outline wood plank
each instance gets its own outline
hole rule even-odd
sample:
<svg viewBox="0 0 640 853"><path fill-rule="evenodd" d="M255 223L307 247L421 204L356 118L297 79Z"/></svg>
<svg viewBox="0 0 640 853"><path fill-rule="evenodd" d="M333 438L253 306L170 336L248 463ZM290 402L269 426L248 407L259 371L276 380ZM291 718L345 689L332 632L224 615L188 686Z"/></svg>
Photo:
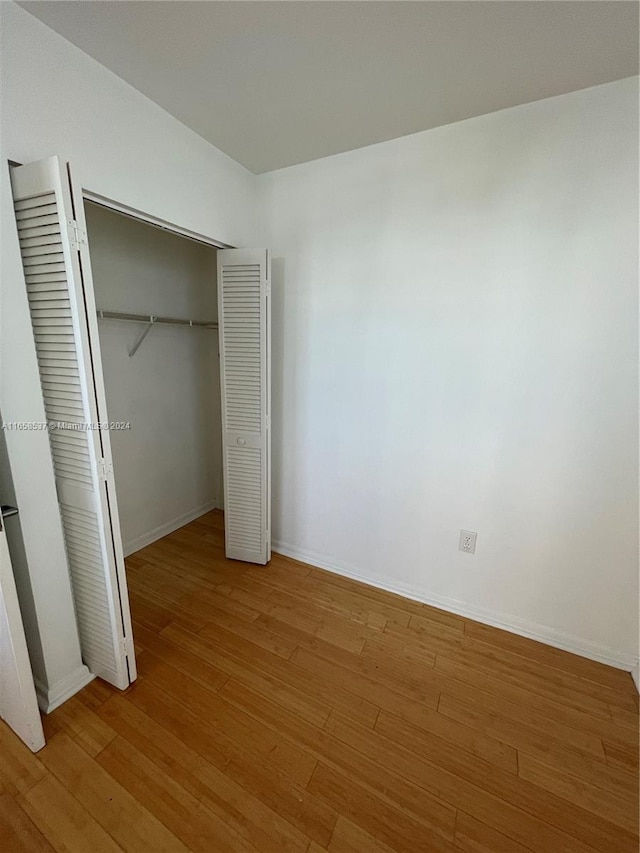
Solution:
<svg viewBox="0 0 640 853"><path fill-rule="evenodd" d="M209 605L210 615L211 617L203 628L197 632L215 641L217 630L221 628L253 643L261 648L287 660L291 657L297 646L296 640L289 637L283 636L283 632L272 632L264 623L248 622L242 621L236 616L228 614Z"/></svg>
<svg viewBox="0 0 640 853"><path fill-rule="evenodd" d="M473 694L473 701L492 707L499 706L518 720L525 708L538 715L539 719L546 718L553 723L557 722L601 739L606 739L615 744L635 746L639 736L629 728L617 724L610 716L601 716L600 712L594 716L589 710L565 704L560 697L543 696L522 686L504 682L498 672L494 672L489 668L483 671L468 666L439 655L436 661L436 682L441 684L441 690L468 697ZM444 677L438 682L438 676Z"/></svg>
<svg viewBox="0 0 640 853"><path fill-rule="evenodd" d="M49 773L20 800L20 804L33 822L55 850L61 853L87 853L92 850L101 853L120 853L123 849L57 778Z"/></svg>
<svg viewBox="0 0 640 853"><path fill-rule="evenodd" d="M587 755L602 759L606 756L601 739L539 715L520 705L508 707L507 703L478 701L478 694L470 691L462 693L466 702L444 690L440 697L438 711L441 715L464 724L517 749L534 754L553 752L560 757L570 754Z"/></svg>
<svg viewBox="0 0 640 853"><path fill-rule="evenodd" d="M451 842L434 833L423 824L369 791L338 771L323 764L319 763L308 786L309 790L326 801L348 818L359 823L366 831L389 845L399 853L413 853L417 850L425 849L437 853L454 853L454 847Z"/></svg>
<svg viewBox="0 0 640 853"><path fill-rule="evenodd" d="M385 710L381 710L375 725L375 729L391 739L403 744L405 737L414 745L419 740L422 748L427 752L431 760L437 763L436 756L448 753L448 744L455 749L457 754L461 750L484 760L509 772L517 774L518 770L517 750L492 737L486 736L469 727L457 723L438 713L426 710L421 714L419 727Z"/></svg>
<svg viewBox="0 0 640 853"><path fill-rule="evenodd" d="M332 707L329 704L311 696L304 689L300 689L242 663L227 655L221 655L202 643L195 637L191 638L191 648L198 647L202 657L187 651L164 636L157 636L146 632L142 637L150 654L161 657L163 661L211 689L217 690L231 677L270 697L285 707L296 712L303 718L322 726L328 717ZM205 676L208 670L220 674L221 679L216 682L216 675L209 679ZM209 665L206 660L213 660L225 671ZM373 717L378 716L376 707Z"/></svg>
<svg viewBox="0 0 640 853"><path fill-rule="evenodd" d="M172 621L172 614L168 609L159 607L149 600L144 598L136 591L135 584L129 584L129 598L132 616L139 623L152 630L159 631Z"/></svg>
<svg viewBox="0 0 640 853"><path fill-rule="evenodd" d="M292 595L284 592L272 590L259 584L253 584L250 590L244 589L238 581L232 584L222 584L217 587L217 592L290 625L348 651L360 651L366 637L378 630L357 620L347 620L320 606L308 604Z"/></svg>
<svg viewBox="0 0 640 853"><path fill-rule="evenodd" d="M541 662L559 669L626 693L637 692L629 673L513 633L467 619L464 631L465 637L499 647L511 652L528 657L535 661Z"/></svg>
<svg viewBox="0 0 640 853"><path fill-rule="evenodd" d="M267 592L268 600L284 603L295 608L309 606L312 612L323 610L332 617L336 617L345 622L354 622L380 632L388 621L399 624L407 624L409 617L402 609L396 608L382 601L372 601L352 592L327 585L311 575L298 579L296 584L292 586L290 573L286 570L278 573L258 576L245 575L243 587L256 592Z"/></svg>
<svg viewBox="0 0 640 853"><path fill-rule="evenodd" d="M328 849L330 853L366 853L397 853L397 849L389 846L378 838L371 835L358 825L340 815Z"/></svg>
<svg viewBox="0 0 640 853"><path fill-rule="evenodd" d="M328 571L314 567L310 573L310 577L316 578L328 585L355 592L364 599L382 603L388 606L397 607L404 611L445 626L452 627L462 632L464 631L464 619L459 616L401 596Z"/></svg>
<svg viewBox="0 0 640 853"><path fill-rule="evenodd" d="M159 631L171 622L181 625L185 629L195 633L203 627L208 620L208 616L198 611L196 607L183 605L184 594L182 590L171 592L164 586L154 586L152 590L134 584L130 594L131 609L136 621L155 631Z"/></svg>
<svg viewBox="0 0 640 853"><path fill-rule="evenodd" d="M160 542L155 543L144 550L145 560L152 565L156 565L161 569L170 565L173 582L182 577L185 590L193 592L199 589L207 589L224 579L240 577L245 572L245 567L225 560L224 554L214 547L203 545L192 545L174 542L170 536Z"/></svg>
<svg viewBox="0 0 640 853"><path fill-rule="evenodd" d="M593 716L578 709L574 709L518 686L513 686L490 674L457 664L444 656L439 656L438 668L432 672L422 670L423 682L453 701L459 700L465 705L511 721L517 727L524 721L533 723L535 729L552 742L556 741L603 757L602 739L607 738L611 744L621 747L629 746L632 751L637 751L637 733L630 728L618 725L609 717ZM487 730L487 734L493 734L506 742L511 742L505 737ZM410 708L408 709L407 719L414 722ZM468 721L449 713L463 723ZM420 640L420 649L425 644Z"/></svg>
<svg viewBox="0 0 640 853"><path fill-rule="evenodd" d="M3 758L0 762L0 780L5 790L14 795L27 792L46 775L46 770L42 763L4 722L0 719L0 754Z"/></svg>
<svg viewBox="0 0 640 853"><path fill-rule="evenodd" d="M529 785L521 785L518 779L496 768L492 770L486 762L474 756L465 755L454 749L445 750L434 748L435 739L429 738L417 728L405 723L394 728L387 725L387 734L413 754L444 767L459 776L476 785L484 785L486 789L513 805L528 811L537 809L547 822L559 828L570 827L575 836L594 846L607 845L610 838L620 837L620 844L632 844L632 838L616 832L614 827L609 825L606 818L603 822L596 816L603 816L602 811L586 804L586 796L582 800L566 798L580 809L563 808L553 797L541 796ZM629 806L625 802L625 808L612 811L608 820L633 834L636 826L621 822L621 815L628 817ZM523 763L526 757L526 766L531 768L532 758L519 754L519 778L534 781L523 773ZM616 802L616 798L602 790L603 799L607 799L610 805ZM551 787L541 786L552 792Z"/></svg>
<svg viewBox="0 0 640 853"><path fill-rule="evenodd" d="M530 675L557 689L559 693L566 690L571 694L577 694L588 699L592 698L603 704L637 712L637 694L627 689L621 689L620 683L613 685L606 685L565 668L502 648L493 644L465 638L465 647L472 654L494 665L507 667L511 671L519 676Z"/></svg>
<svg viewBox="0 0 640 853"><path fill-rule="evenodd" d="M637 735L640 721L637 709L625 709L615 706L611 706L610 709L611 716L614 722L619 726L627 729L632 733Z"/></svg>
<svg viewBox="0 0 640 853"><path fill-rule="evenodd" d="M639 762L638 750L631 747L623 747L610 743L606 740L602 740L606 763L632 773L637 777L638 776Z"/></svg>
<svg viewBox="0 0 640 853"><path fill-rule="evenodd" d="M216 692L227 680L229 675L206 662L202 658L165 641L155 633L140 626L135 634L144 645L146 654L140 669L141 676L153 674L153 666L162 663L171 667L211 691Z"/></svg>
<svg viewBox="0 0 640 853"><path fill-rule="evenodd" d="M452 837L456 810L436 797L390 772L387 768L383 773L369 758L338 739L329 731L309 726L292 714L281 711L276 704L231 681L225 685L224 692L230 702L255 717L271 724L273 729L285 731L291 740L303 746L327 766L333 767L361 784L369 790L423 823L433 832L446 838Z"/></svg>
<svg viewBox="0 0 640 853"><path fill-rule="evenodd" d="M391 662L396 666L401 666L412 674L423 674L425 669L434 669L436 650L420 643L404 640L385 631L378 636L365 641L361 655L363 659L375 661L381 659Z"/></svg>
<svg viewBox="0 0 640 853"><path fill-rule="evenodd" d="M406 665L399 667L395 659L380 654L374 657L347 651L321 641L315 644L306 643L299 645L300 653L292 656L308 661L301 651L311 651L315 657L320 657L348 670L359 676L385 684L392 690L420 703L432 705L438 689L435 685L433 690L427 689L436 682L431 673L434 657L431 664L422 664L411 667Z"/></svg>
<svg viewBox="0 0 640 853"><path fill-rule="evenodd" d="M239 645L235 642L225 643L223 635L218 636L218 643L208 641L202 636L195 637L171 625L161 633L161 637L210 661L221 669L225 668L225 660L241 664L252 673L274 678L297 689L358 719L365 725L373 726L379 712L379 706L352 693L334 680L325 684L306 668L298 666L290 660L286 663L254 646L248 647ZM237 673L231 672L229 665L225 670L237 678Z"/></svg>
<svg viewBox="0 0 640 853"><path fill-rule="evenodd" d="M96 678L76 696L91 710L95 710L112 696L118 690L106 682Z"/></svg>
<svg viewBox="0 0 640 853"><path fill-rule="evenodd" d="M159 596L175 603L189 595L202 594L214 588L217 582L209 571L204 570L183 556L181 550L163 557L149 556L144 566L136 572L132 579L132 585L136 592L145 598L149 594ZM201 572L207 579L200 577Z"/></svg>
<svg viewBox="0 0 640 853"><path fill-rule="evenodd" d="M486 674L498 679L505 685L513 686L517 689L523 689L534 695L556 702L560 702L567 707L606 720L612 719L607 701L576 691L574 685L564 687L559 680L554 680L534 672L530 672L525 665L519 666L510 659L507 663L501 659L497 650L491 657L465 649L452 649L445 653L438 653L434 669L447 671L448 664L456 664L467 672L477 671L480 675ZM555 673L560 671L547 668Z"/></svg>
<svg viewBox="0 0 640 853"><path fill-rule="evenodd" d="M528 853L529 849L511 839L487 825L464 813L459 811L457 816L455 836L456 848L469 853Z"/></svg>
<svg viewBox="0 0 640 853"><path fill-rule="evenodd" d="M116 737L116 733L108 726L86 705L78 697L74 696L53 712L48 718L61 730L65 732L93 758L97 755Z"/></svg>
<svg viewBox="0 0 640 853"><path fill-rule="evenodd" d="M638 802L638 773L625 769L607 764L605 760L594 759L590 756L568 751L562 754L552 750L527 750L519 752L520 760L524 754L553 769L569 774L586 783L627 801L632 807L636 807Z"/></svg>
<svg viewBox="0 0 640 853"><path fill-rule="evenodd" d="M148 555L144 565L137 570L131 578L131 582L137 592L144 597L155 594L175 602L188 595L198 594L213 588L215 584L210 571L206 571L181 555L180 551L166 551L163 556Z"/></svg>
<svg viewBox="0 0 640 853"><path fill-rule="evenodd" d="M241 835L230 825L204 806L198 799L186 790L167 773L161 770L142 754L129 742L116 738L102 752L97 762L143 806L152 813L194 853L209 853L212 849L220 853L260 853L257 848Z"/></svg>
<svg viewBox="0 0 640 853"><path fill-rule="evenodd" d="M410 615L402 608L391 606L386 602L364 598L356 592L341 589L327 584L315 577L309 575L297 578L296 584L291 584L291 573L288 567L283 570L276 565L275 571L259 574L248 571L243 578L242 589L258 589L262 586L270 591L272 600L277 600L277 595L283 593L307 604L312 604L350 621L355 621L381 631L388 622L399 625L408 625Z"/></svg>
<svg viewBox="0 0 640 853"><path fill-rule="evenodd" d="M396 645L402 645L422 654L432 657L440 653L447 653L458 648L465 648L465 636L461 631L442 625L423 620L418 628L415 623L404 626L393 625L388 623L385 627L381 637L370 637L372 643L387 641L395 641Z"/></svg>
<svg viewBox="0 0 640 853"><path fill-rule="evenodd" d="M365 642L360 635L348 637L342 635L341 642L337 643L319 636L313 631L304 630L280 619L270 615L262 613L256 618L255 626L283 637L290 641L295 647L299 646L314 651L323 650L326 658L344 651L348 654L358 655L361 651Z"/></svg>
<svg viewBox="0 0 640 853"><path fill-rule="evenodd" d="M637 802L614 794L602 787L598 787L523 753L519 759L519 773L520 777L572 803L593 814L601 816L605 820L618 826L637 838L638 832L638 815Z"/></svg>
<svg viewBox="0 0 640 853"><path fill-rule="evenodd" d="M407 688L395 681L392 688L377 680L374 671L367 675L360 674L353 669L338 665L306 650L298 648L290 660L313 674L316 678L331 682L371 703L387 709L394 713L401 713L399 709L417 702L427 708L437 709L439 691L432 689L430 685L423 687L418 686ZM411 696L406 695L410 692Z"/></svg>
<svg viewBox="0 0 640 853"><path fill-rule="evenodd" d="M280 732L275 732L259 720L237 710L217 694L201 686L157 658L153 658L154 664L149 678L142 671L142 677L129 697L135 702L148 701L161 691L182 705L184 718L189 720L196 730L203 728L203 723L219 745L224 743L227 749L236 753L242 752L255 761L263 762L299 785L306 785L317 762L303 750L292 747Z"/></svg>
<svg viewBox="0 0 640 853"><path fill-rule="evenodd" d="M180 853L189 849L139 802L135 799L65 734L61 732L54 737L41 752L42 760L46 767L79 802L102 828L126 851L133 853L145 853L151 849L168 853ZM91 848L85 846L83 853Z"/></svg>
<svg viewBox="0 0 640 853"><path fill-rule="evenodd" d="M12 795L5 793L0 795L0 849L5 853L51 853L54 849L24 810L18 801Z"/></svg>
<svg viewBox="0 0 640 853"><path fill-rule="evenodd" d="M592 853L593 849L602 849L610 853L613 844L618 842L614 826L606 842L608 846L598 847L572 834L573 822L571 813L557 815L557 822L564 824L559 828L548 821L549 815L545 801L537 808L525 802L520 805L512 802L512 796L503 796L508 792L496 788L491 773L476 775L476 781L472 782L440 766L434 764L375 732L340 719L333 727L334 734L351 747L375 758L381 772L389 771L401 776L478 819L519 843L539 853L558 850L564 853ZM617 853L624 849L629 853L635 853L627 837L622 836L626 846L617 847ZM513 785L519 779L508 774L509 784ZM583 827L578 829L583 835Z"/></svg>
<svg viewBox="0 0 640 853"><path fill-rule="evenodd" d="M282 757L274 750L269 755L267 764L247 748L202 724L197 716L168 694L149 685L140 684L139 689L128 694L127 699L151 718L157 721L173 735L214 765L229 775L278 814L307 833L310 837L322 844L328 842L335 824L336 816L333 810L316 801L294 778L279 769L281 765L287 766L292 764L292 757L287 754L284 748ZM292 750L294 760L300 752Z"/></svg>
<svg viewBox="0 0 640 853"><path fill-rule="evenodd" d="M123 693L97 680L43 721L50 743L34 757L7 728L0 725L0 849L9 851L19 835L36 851L190 850L274 853L450 853L638 853L638 699L628 674L277 555L266 568L225 560L223 514L215 510L127 559L140 678Z"/></svg>
<svg viewBox="0 0 640 853"><path fill-rule="evenodd" d="M298 830L227 774L203 758L200 754L175 737L165 728L122 697L116 696L99 710L101 714L127 744L132 745L162 772L167 774L207 808L232 827L263 853L304 853L308 840L308 836ZM318 834L325 839L331 833L325 829ZM309 808L307 825L312 826L313 819ZM330 826L336 821L331 815Z"/></svg>
<svg viewBox="0 0 640 853"><path fill-rule="evenodd" d="M201 516L189 524L195 528L202 529L204 533L219 533L222 544L224 545L224 515L222 510L214 510Z"/></svg>
<svg viewBox="0 0 640 853"><path fill-rule="evenodd" d="M125 563L128 576L136 571L136 570L145 565L146 562L140 551L125 557Z"/></svg>
<svg viewBox="0 0 640 853"><path fill-rule="evenodd" d="M218 585L194 595L190 595L182 599L181 603L186 607L195 607L197 612L208 620L211 605L222 612L237 619L249 622L256 621L261 611L243 604L239 601L218 592Z"/></svg>

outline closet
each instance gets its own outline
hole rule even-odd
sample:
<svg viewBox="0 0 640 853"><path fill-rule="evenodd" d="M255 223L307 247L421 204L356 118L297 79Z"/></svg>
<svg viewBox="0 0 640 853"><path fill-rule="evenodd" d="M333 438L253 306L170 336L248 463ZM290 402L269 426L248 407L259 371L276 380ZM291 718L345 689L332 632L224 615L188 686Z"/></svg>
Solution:
<svg viewBox="0 0 640 853"><path fill-rule="evenodd" d="M91 259L105 390L110 422L111 443L124 555L134 552L211 509L223 507L221 405L217 318L217 249L136 220L87 201L85 211Z"/></svg>
<svg viewBox="0 0 640 853"><path fill-rule="evenodd" d="M270 560L270 263L265 249L234 249L221 246L212 237L194 234L96 195L74 182L70 166L55 157L11 169L11 180L16 220L58 500L83 658L90 671L122 689L136 678L122 534L130 552L214 506L225 505L225 551L228 558L264 564Z"/></svg>

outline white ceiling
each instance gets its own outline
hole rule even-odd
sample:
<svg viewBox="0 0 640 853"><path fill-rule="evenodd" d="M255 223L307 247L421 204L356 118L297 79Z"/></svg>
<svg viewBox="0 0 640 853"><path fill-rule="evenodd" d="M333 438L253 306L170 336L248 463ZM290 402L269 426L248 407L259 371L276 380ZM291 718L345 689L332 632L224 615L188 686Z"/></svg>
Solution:
<svg viewBox="0 0 640 853"><path fill-rule="evenodd" d="M504 108L638 74L638 6L637 2L331 2L49 2L20 2L21 6L167 110L171 114L239 162L258 173L371 144Z"/></svg>

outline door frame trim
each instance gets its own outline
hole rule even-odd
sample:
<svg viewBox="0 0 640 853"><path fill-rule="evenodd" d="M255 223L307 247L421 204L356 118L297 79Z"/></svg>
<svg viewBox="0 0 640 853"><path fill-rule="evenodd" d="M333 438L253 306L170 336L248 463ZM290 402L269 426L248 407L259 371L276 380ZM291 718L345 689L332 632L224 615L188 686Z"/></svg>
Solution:
<svg viewBox="0 0 640 853"><path fill-rule="evenodd" d="M220 249L237 248L236 247L195 231L188 229L169 221L165 220L89 190L83 187L81 191L83 200L124 215L130 218L199 243Z"/></svg>

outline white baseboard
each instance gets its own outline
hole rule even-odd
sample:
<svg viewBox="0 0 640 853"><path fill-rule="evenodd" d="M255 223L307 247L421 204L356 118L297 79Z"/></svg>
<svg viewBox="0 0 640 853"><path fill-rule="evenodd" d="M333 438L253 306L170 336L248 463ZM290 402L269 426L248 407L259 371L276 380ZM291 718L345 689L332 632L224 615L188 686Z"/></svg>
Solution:
<svg viewBox="0 0 640 853"><path fill-rule="evenodd" d="M272 551L311 565L402 596L524 637L627 671L635 672L634 679L638 686L638 657L632 654L609 648L585 639L561 632L553 628L506 614L494 611L441 595L422 591L401 583L384 581L367 575L354 568L333 563L325 556L293 546L281 541L273 540Z"/></svg>
<svg viewBox="0 0 640 853"><path fill-rule="evenodd" d="M156 528L123 543L123 549L125 557L132 554L163 537L171 533L206 513L218 507L219 501L213 500L202 505Z"/></svg>
<svg viewBox="0 0 640 853"><path fill-rule="evenodd" d="M68 699L92 681L95 677L84 664L49 688L39 680L34 678L38 704L43 713L48 714L64 703Z"/></svg>
<svg viewBox="0 0 640 853"><path fill-rule="evenodd" d="M631 674L635 685L640 694L640 664L636 664L636 666L631 670Z"/></svg>

